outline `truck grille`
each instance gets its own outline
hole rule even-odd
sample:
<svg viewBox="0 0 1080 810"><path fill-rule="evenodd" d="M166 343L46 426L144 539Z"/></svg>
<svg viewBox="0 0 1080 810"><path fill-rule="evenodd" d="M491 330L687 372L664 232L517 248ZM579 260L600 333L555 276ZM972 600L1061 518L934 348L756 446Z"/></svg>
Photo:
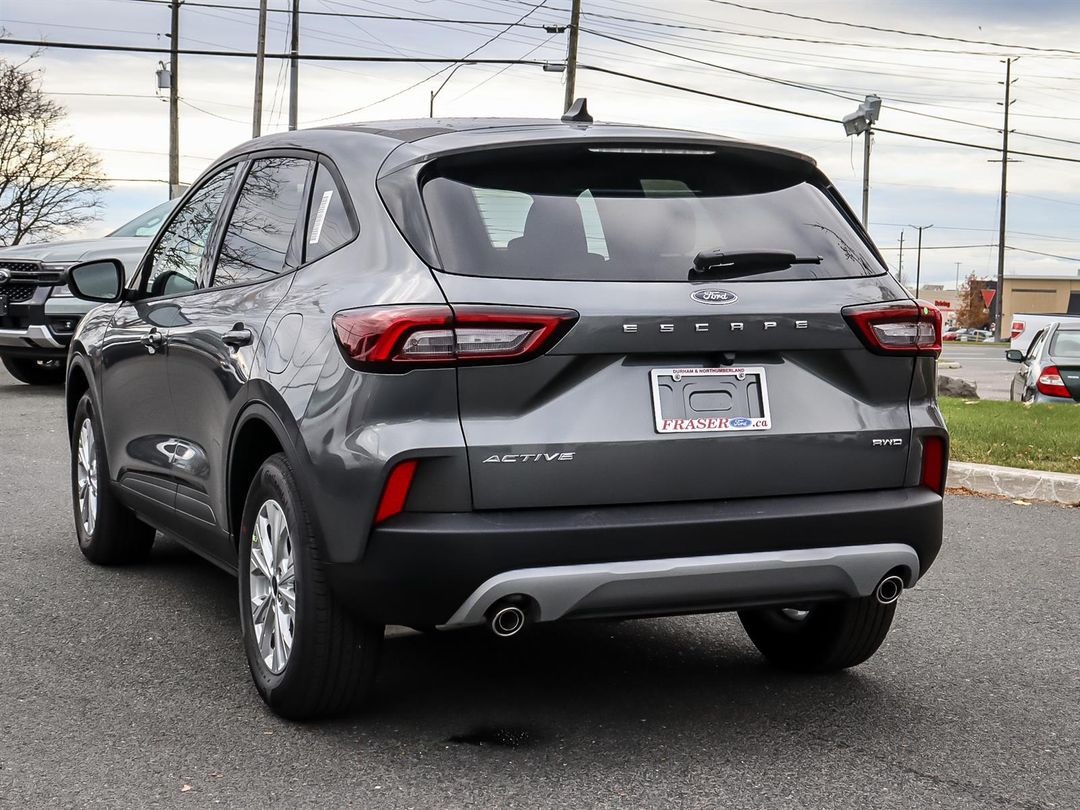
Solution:
<svg viewBox="0 0 1080 810"><path fill-rule="evenodd" d="M19 303L27 301L33 297L36 285L23 283L17 284L10 284L0 287L0 292L7 294L9 303Z"/></svg>

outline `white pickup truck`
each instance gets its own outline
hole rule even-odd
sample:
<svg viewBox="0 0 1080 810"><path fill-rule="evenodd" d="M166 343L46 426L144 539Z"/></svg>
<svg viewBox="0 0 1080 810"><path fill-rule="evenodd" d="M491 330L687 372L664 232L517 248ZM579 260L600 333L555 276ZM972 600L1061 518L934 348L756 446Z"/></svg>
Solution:
<svg viewBox="0 0 1080 810"><path fill-rule="evenodd" d="M1032 342L1038 333L1047 326L1055 322L1068 323L1080 323L1080 315L1044 313L1017 313L1012 316L1010 349L1016 349L1026 354Z"/></svg>

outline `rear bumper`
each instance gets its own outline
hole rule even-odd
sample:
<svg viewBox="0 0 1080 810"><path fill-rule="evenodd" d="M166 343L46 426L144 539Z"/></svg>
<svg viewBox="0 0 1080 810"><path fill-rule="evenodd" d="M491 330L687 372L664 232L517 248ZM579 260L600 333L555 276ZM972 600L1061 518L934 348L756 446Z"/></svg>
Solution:
<svg viewBox="0 0 1080 810"><path fill-rule="evenodd" d="M578 582L543 619L583 615L652 615L721 610L744 606L866 594L889 569L906 568L909 585L927 571L938 553L942 538L942 498L928 489L918 487L850 493L664 504L454 513L402 513L373 531L361 563L331 565L329 574L338 596L361 616L378 622L427 625L468 624L512 583L560 580L561 585Z"/></svg>

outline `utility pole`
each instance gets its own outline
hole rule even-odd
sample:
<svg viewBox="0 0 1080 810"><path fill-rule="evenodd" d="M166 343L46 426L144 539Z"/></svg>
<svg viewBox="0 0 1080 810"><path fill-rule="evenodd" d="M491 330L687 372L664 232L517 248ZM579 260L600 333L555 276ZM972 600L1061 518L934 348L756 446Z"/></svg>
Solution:
<svg viewBox="0 0 1080 810"><path fill-rule="evenodd" d="M575 88L578 52L579 27L581 0L573 0L572 5L568 49L565 90L563 112L567 111L575 99Z"/></svg>
<svg viewBox="0 0 1080 810"><path fill-rule="evenodd" d="M299 61L298 57L299 49L300 0L293 0L292 4L291 25L290 64L289 131L296 130L298 123L298 77Z"/></svg>
<svg viewBox="0 0 1080 810"><path fill-rule="evenodd" d="M179 13L181 0L173 0L170 4L171 16L170 45L169 124L169 195L170 199L180 196L179 165L179 98L178 94L179 76Z"/></svg>
<svg viewBox="0 0 1080 810"><path fill-rule="evenodd" d="M873 129L871 122L864 131L864 150L862 192L862 222L864 229L868 230L869 183L870 171L871 139Z"/></svg>
<svg viewBox="0 0 1080 810"><path fill-rule="evenodd" d="M261 134L261 130L263 95L265 55L265 47L267 16L267 0L260 0L257 41L257 53L255 71L254 102L252 137L257 139Z"/></svg>
<svg viewBox="0 0 1080 810"><path fill-rule="evenodd" d="M955 261L956 267L955 288L958 293L959 291L959 286L960 270L961 262L957 261L956 263Z"/></svg>
<svg viewBox="0 0 1080 810"><path fill-rule="evenodd" d="M1004 117L1002 135L1002 149L1001 162L1002 166L999 210L999 218L997 284L994 300L995 339L1001 341L1003 330L1003 307L1005 254L1006 248L1007 166L1010 161L1008 148L1010 107L1013 102L1011 98L1011 86L1014 81L1011 77L1011 66L1015 58L1005 59L1006 70L1004 85Z"/></svg>
<svg viewBox="0 0 1080 810"><path fill-rule="evenodd" d="M901 232L899 242L898 276L897 280L902 286L903 262L904 232L902 229Z"/></svg>
<svg viewBox="0 0 1080 810"><path fill-rule="evenodd" d="M916 279L915 298L918 299L921 285L921 261L922 239L923 229L933 228L932 224L928 225L916 226L909 226L918 229L917 254Z"/></svg>

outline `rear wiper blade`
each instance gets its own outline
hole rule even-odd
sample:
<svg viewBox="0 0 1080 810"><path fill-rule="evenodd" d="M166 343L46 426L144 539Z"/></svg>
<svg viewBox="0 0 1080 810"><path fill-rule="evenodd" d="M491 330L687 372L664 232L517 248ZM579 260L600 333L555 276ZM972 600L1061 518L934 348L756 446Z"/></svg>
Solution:
<svg viewBox="0 0 1080 810"><path fill-rule="evenodd" d="M726 252L720 249L705 249L697 254L689 274L691 279L707 276L726 276L745 275L778 271L797 264L819 264L823 261L821 256L800 257L789 251L763 250Z"/></svg>

